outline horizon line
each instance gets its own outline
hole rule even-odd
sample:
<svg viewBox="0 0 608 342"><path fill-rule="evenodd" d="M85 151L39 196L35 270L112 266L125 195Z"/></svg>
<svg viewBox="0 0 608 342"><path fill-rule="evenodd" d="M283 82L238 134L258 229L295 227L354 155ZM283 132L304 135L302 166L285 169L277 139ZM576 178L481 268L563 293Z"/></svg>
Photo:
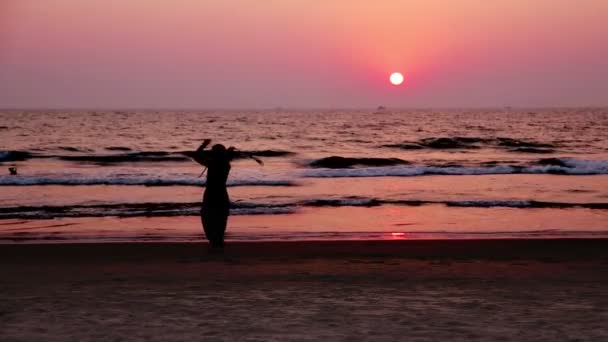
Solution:
<svg viewBox="0 0 608 342"><path fill-rule="evenodd" d="M531 110L566 109L604 109L608 108L608 104L604 105L579 105L557 106L553 105L541 106L501 105L491 106L397 106L393 107L380 105L376 107L362 106L358 107L338 106L301 107L297 106L253 107L134 107L33 107L0 107L0 111L48 111L52 112L59 111L144 111L148 112L159 111L175 111L179 112L198 111L223 111L227 112L246 111L250 112L257 111L337 111L354 110L358 111L365 110L477 110L490 109L494 110L498 109L502 110L523 109Z"/></svg>

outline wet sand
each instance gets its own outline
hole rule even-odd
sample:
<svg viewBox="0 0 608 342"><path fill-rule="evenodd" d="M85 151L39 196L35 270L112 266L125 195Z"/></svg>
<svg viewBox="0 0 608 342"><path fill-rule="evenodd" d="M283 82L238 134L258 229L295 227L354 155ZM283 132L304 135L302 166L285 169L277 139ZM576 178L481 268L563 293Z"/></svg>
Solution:
<svg viewBox="0 0 608 342"><path fill-rule="evenodd" d="M359 241L231 243L223 254L208 254L207 245L197 243L4 245L0 246L0 341L133 340L415 340L608 340L608 240L561 240Z"/></svg>

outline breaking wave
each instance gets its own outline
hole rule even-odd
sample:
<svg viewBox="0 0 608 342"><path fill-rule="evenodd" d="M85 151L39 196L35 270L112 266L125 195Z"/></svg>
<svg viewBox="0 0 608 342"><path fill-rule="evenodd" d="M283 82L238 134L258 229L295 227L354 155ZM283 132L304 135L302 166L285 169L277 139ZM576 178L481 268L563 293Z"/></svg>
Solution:
<svg viewBox="0 0 608 342"><path fill-rule="evenodd" d="M58 147L59 150L70 152L74 152L76 154L43 154L26 151L0 151L0 162L4 162L23 161L33 159L55 159L72 162L91 163L102 165L107 164L149 162L184 162L192 160L188 156L191 151L170 152L166 151L151 151L131 152L131 148L118 146L110 146L103 149L110 151L123 152L125 153L103 154L82 154L82 152L87 152L88 150L67 146L69 147ZM242 156L250 155L267 158L288 156L294 154L293 152L280 150L253 150L251 151L240 151Z"/></svg>
<svg viewBox="0 0 608 342"><path fill-rule="evenodd" d="M581 160L570 158L545 158L526 166L520 165L497 165L487 164L487 166L475 166L471 167L454 165L407 165L353 168L344 168L340 169L330 168L325 168L306 170L301 174L305 177L320 178L355 177L384 177L389 176L400 177L430 175L481 175L504 174L552 174L575 175L593 175L608 174L608 160Z"/></svg>
<svg viewBox="0 0 608 342"><path fill-rule="evenodd" d="M436 137L424 138L417 141L407 141L399 143L381 145L380 147L391 148L396 148L406 150L434 149L439 150L464 149L479 149L485 147L500 148L505 149L510 152L529 153L554 153L555 144L544 143L528 140L524 140L502 137L491 138L473 137L458 137Z"/></svg>
<svg viewBox="0 0 608 342"><path fill-rule="evenodd" d="M85 177L63 176L31 176L21 175L17 176L3 175L0 178L0 186L27 186L50 185L78 186L91 185L141 186L205 186L205 178L189 177L167 177L145 176L126 176L122 177L118 176L110 177ZM228 181L227 185L231 187L238 186L292 186L296 185L294 181L282 179L237 179Z"/></svg>
<svg viewBox="0 0 608 342"><path fill-rule="evenodd" d="M488 208L497 207L520 208L556 208L561 209L576 208L599 209L608 209L608 203L579 203L553 202L530 200L464 200L460 201L456 200L436 201L408 199L400 199L396 200L392 199L360 198L345 198L343 199L320 199L301 202L300 205L304 206L321 207L326 207L357 206L370 207L390 204L393 205L414 206L431 205L443 205L451 207L469 207Z"/></svg>
<svg viewBox="0 0 608 342"><path fill-rule="evenodd" d="M601 210L608 210L608 203L574 203L552 202L529 200L493 200L435 201L408 199L397 200L369 198L350 197L335 199L314 199L294 202L274 203L232 202L230 211L231 215L268 215L291 214L303 207L345 207L349 206L362 207L371 207L385 205L416 206L429 205L442 205L450 207L460 207L483 208L503 207L523 209L532 208L541 208L562 209L581 208ZM86 205L54 206L24 206L0 208L0 219L45 219L75 217L161 217L184 216L200 216L200 202L192 202L180 203L174 202L158 203L125 203Z"/></svg>
<svg viewBox="0 0 608 342"><path fill-rule="evenodd" d="M160 217L185 216L200 216L200 202L182 203L169 203L126 203L91 205L53 206L25 206L0 208L0 219L45 219L75 217ZM230 214L235 215L287 214L296 211L296 206L276 204L266 204L232 203Z"/></svg>
<svg viewBox="0 0 608 342"><path fill-rule="evenodd" d="M382 166L405 165L410 163L402 159L394 158L355 158L336 156L332 156L312 161L309 165L313 167L322 168L349 168L355 166Z"/></svg>
<svg viewBox="0 0 608 342"><path fill-rule="evenodd" d="M376 177L409 177L429 175L488 175L511 174L547 174L570 175L599 175L608 174L608 160L581 160L570 158L550 158L540 159L526 165L510 165L505 162L485 162L480 165L466 166L454 163L423 165L425 164L412 164L398 159L366 158L340 158L333 161L321 160L325 162L315 164L325 166L286 172L262 173L246 171L241 174L237 174L229 179L228 186L297 186L297 177L312 178ZM98 185L133 186L204 186L206 178L184 173L166 173L144 170L138 170L146 173L128 173L98 171L94 174L80 173L50 174L46 173L36 174L21 173L17 175L4 174L0 176L0 186L35 186L52 185L75 186ZM382 165L393 163L399 164L391 166L370 166L356 167L362 163L371 165L376 164Z"/></svg>

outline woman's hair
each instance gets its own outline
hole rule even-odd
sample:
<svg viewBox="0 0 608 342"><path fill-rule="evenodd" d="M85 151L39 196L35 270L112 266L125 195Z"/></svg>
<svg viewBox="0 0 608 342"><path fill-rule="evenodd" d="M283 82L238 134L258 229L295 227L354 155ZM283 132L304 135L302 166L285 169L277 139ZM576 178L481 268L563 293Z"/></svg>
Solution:
<svg viewBox="0 0 608 342"><path fill-rule="evenodd" d="M211 148L212 152L217 153L221 153L226 151L226 149L224 145L220 144L216 144Z"/></svg>

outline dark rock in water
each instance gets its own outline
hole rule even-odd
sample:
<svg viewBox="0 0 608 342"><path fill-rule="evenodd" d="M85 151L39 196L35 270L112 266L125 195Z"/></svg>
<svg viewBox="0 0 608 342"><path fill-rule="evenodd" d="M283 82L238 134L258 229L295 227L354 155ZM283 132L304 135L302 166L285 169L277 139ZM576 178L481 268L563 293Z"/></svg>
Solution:
<svg viewBox="0 0 608 342"><path fill-rule="evenodd" d="M534 142L520 140L509 138L500 137L496 138L498 146L509 147L535 148L554 148L554 145L550 144Z"/></svg>
<svg viewBox="0 0 608 342"><path fill-rule="evenodd" d="M9 169L8 169L10 174L13 175L17 175L17 168L15 167L9 167Z"/></svg>
<svg viewBox="0 0 608 342"><path fill-rule="evenodd" d="M355 166L384 166L405 165L410 163L406 161L396 158L351 158L336 156L332 156L313 161L309 164L313 167L328 168L349 168Z"/></svg>
<svg viewBox="0 0 608 342"><path fill-rule="evenodd" d="M520 147L522 148L517 148L509 150L510 152L525 153L545 154L550 154L556 152L552 149L547 149L527 147Z"/></svg>
<svg viewBox="0 0 608 342"><path fill-rule="evenodd" d="M537 163L540 165L561 166L559 167L569 167L562 159L558 158L543 158L545 159L540 159Z"/></svg>

